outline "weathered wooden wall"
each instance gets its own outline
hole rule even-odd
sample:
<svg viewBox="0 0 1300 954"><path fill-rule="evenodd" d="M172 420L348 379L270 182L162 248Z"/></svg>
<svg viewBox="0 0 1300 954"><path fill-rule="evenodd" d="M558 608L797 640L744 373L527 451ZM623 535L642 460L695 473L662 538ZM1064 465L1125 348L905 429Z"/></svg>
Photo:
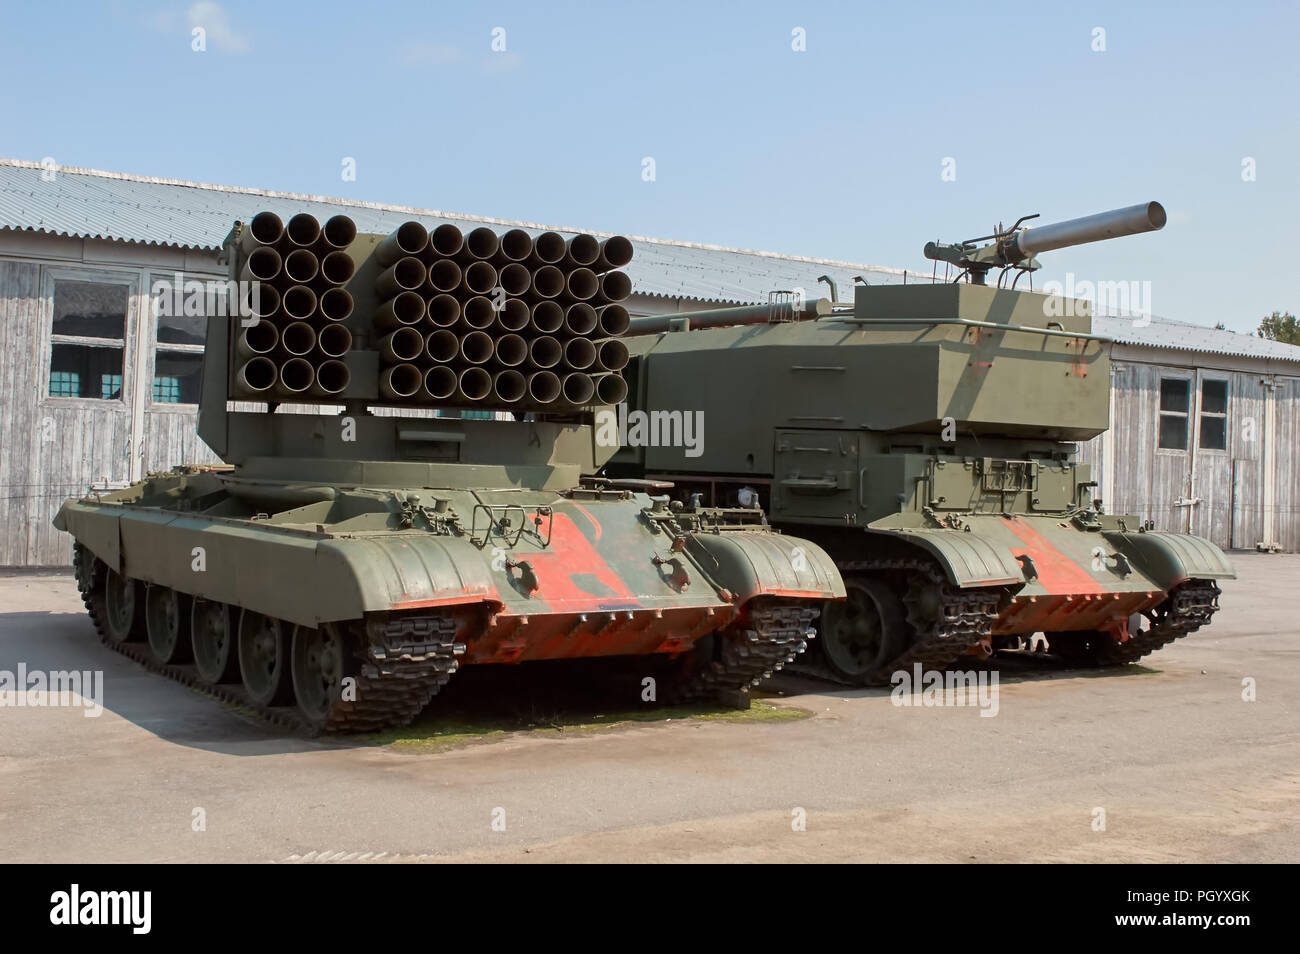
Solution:
<svg viewBox="0 0 1300 954"><path fill-rule="evenodd" d="M1266 376L1258 372L1116 361L1112 434L1080 445L1080 458L1092 465L1094 479L1113 488L1105 506L1110 513L1133 514L1163 530L1197 533L1224 548L1252 549L1272 532L1273 539L1288 551L1300 548L1300 378L1273 376L1278 383L1273 398L1277 419L1272 431L1276 490L1272 511L1266 513L1264 495L1265 444L1270 438L1265 416ZM1227 449L1222 451L1199 448L1197 420L1192 420L1193 450L1186 452L1157 448L1160 379L1170 375L1187 377L1196 392L1202 379L1222 379L1228 382ZM1107 482L1105 469L1113 463L1114 472ZM1106 461L1106 446L1110 445L1113 461Z"/></svg>
<svg viewBox="0 0 1300 954"><path fill-rule="evenodd" d="M1281 377L1275 395L1278 417L1276 431L1280 436L1275 470L1276 486L1277 541L1285 551L1292 552L1300 550L1300 377Z"/></svg>

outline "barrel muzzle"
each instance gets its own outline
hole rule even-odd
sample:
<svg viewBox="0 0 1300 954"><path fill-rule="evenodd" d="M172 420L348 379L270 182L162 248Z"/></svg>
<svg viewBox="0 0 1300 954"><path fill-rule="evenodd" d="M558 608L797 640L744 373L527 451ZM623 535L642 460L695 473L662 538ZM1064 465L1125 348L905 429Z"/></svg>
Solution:
<svg viewBox="0 0 1300 954"><path fill-rule="evenodd" d="M424 352L428 359L436 363L450 363L459 357L460 342L456 334L450 330L443 328L427 334L424 345Z"/></svg>
<svg viewBox="0 0 1300 954"><path fill-rule="evenodd" d="M376 279L375 288L377 295L382 299L390 298L402 292L415 292L424 285L427 273L424 265L416 256L404 256L383 271Z"/></svg>
<svg viewBox="0 0 1300 954"><path fill-rule="evenodd" d="M433 400L446 400L456 393L458 376L452 368L444 364L430 368L424 373L423 382L423 391L426 397Z"/></svg>
<svg viewBox="0 0 1300 954"><path fill-rule="evenodd" d="M582 233L570 238L566 244L566 251L563 261L564 268L588 267L595 263L600 253L600 244L594 235Z"/></svg>
<svg viewBox="0 0 1300 954"><path fill-rule="evenodd" d="M625 379L620 375L611 373L600 375L595 378L596 384L596 397L597 403L607 405L617 405L626 400L628 393L628 387Z"/></svg>
<svg viewBox="0 0 1300 954"><path fill-rule="evenodd" d="M380 375L380 391L383 396L392 399L407 399L418 393L423 385L424 376L416 365L409 363L402 363L384 369Z"/></svg>
<svg viewBox="0 0 1300 954"><path fill-rule="evenodd" d="M423 254L429 240L428 232L420 222L408 221L399 226L377 245L374 255L381 268L386 268L404 257L413 256L418 257Z"/></svg>
<svg viewBox="0 0 1300 954"><path fill-rule="evenodd" d="M600 242L600 252L592 269L599 273L624 267L631 262L633 255L633 247L631 241L624 236L616 235L605 239Z"/></svg>
<svg viewBox="0 0 1300 954"><path fill-rule="evenodd" d="M461 372L458 382L457 396L464 401L477 402L484 400L491 394L493 381L490 373L482 367L471 367Z"/></svg>
<svg viewBox="0 0 1300 954"><path fill-rule="evenodd" d="M322 227L317 247L326 255L333 250L345 249L355 241L357 234L357 228L353 219L346 215L340 214L328 219Z"/></svg>
<svg viewBox="0 0 1300 954"><path fill-rule="evenodd" d="M321 258L319 275L322 282L329 286L341 286L351 279L355 272L355 262L349 254L339 249L328 253Z"/></svg>
<svg viewBox="0 0 1300 954"><path fill-rule="evenodd" d="M381 356L386 364L395 364L416 361L424 351L425 339L417 328L410 326L404 326L394 330L380 341Z"/></svg>
<svg viewBox="0 0 1300 954"><path fill-rule="evenodd" d="M318 301L318 308L320 316L326 321L335 322L345 321L353 313L354 301L351 294L342 288L329 288L320 295Z"/></svg>
<svg viewBox="0 0 1300 954"><path fill-rule="evenodd" d="M322 362L316 367L314 381L310 391L314 395L325 397L332 397L343 393L350 383L350 371L347 365L341 360L331 359Z"/></svg>
<svg viewBox="0 0 1300 954"><path fill-rule="evenodd" d="M451 328L461 319L462 307L458 299L449 294L439 294L429 300L427 310L429 321L435 326L441 328Z"/></svg>
<svg viewBox="0 0 1300 954"><path fill-rule="evenodd" d="M527 381L523 374L516 370L508 369L496 374L493 380L493 390L498 400L507 403L514 403L522 400L527 392Z"/></svg>
<svg viewBox="0 0 1300 954"><path fill-rule="evenodd" d="M460 229L452 224L446 223L435 228L429 235L427 252L431 255L437 257L448 258L458 255L462 250L464 243L464 236Z"/></svg>
<svg viewBox="0 0 1300 954"><path fill-rule="evenodd" d="M317 277L320 267L319 261L313 252L305 248L298 248L288 254L283 260L283 274L288 281L295 284L309 284Z"/></svg>
<svg viewBox="0 0 1300 954"><path fill-rule="evenodd" d="M291 217L285 227L284 240L288 247L309 249L319 241L321 233L319 221L312 215L308 213L301 213Z"/></svg>
<svg viewBox="0 0 1300 954"><path fill-rule="evenodd" d="M352 333L345 325L335 323L323 326L317 333L316 344L317 351L326 358L338 359L343 357L351 348L353 342Z"/></svg>
<svg viewBox="0 0 1300 954"><path fill-rule="evenodd" d="M280 367L277 391L283 395L290 396L298 396L308 391L313 385L315 381L315 367L304 357L294 357L284 362Z"/></svg>
<svg viewBox="0 0 1300 954"><path fill-rule="evenodd" d="M528 392L533 402L540 404L547 404L554 403L561 394L561 382L559 377L554 373L548 370L540 370L528 376Z"/></svg>
<svg viewBox="0 0 1300 954"><path fill-rule="evenodd" d="M293 285L283 292L281 303L282 310L291 320L304 321L311 317L316 310L318 302L318 297L312 289L303 285Z"/></svg>
<svg viewBox="0 0 1300 954"><path fill-rule="evenodd" d="M374 323L377 328L388 331L404 325L416 325L425 315L426 306L423 298L414 292L405 291L379 306L374 315Z"/></svg>
<svg viewBox="0 0 1300 954"><path fill-rule="evenodd" d="M270 358L262 356L252 358L239 368L236 377L240 388L245 392L258 394L266 392L273 388L278 378L278 370L276 364Z"/></svg>

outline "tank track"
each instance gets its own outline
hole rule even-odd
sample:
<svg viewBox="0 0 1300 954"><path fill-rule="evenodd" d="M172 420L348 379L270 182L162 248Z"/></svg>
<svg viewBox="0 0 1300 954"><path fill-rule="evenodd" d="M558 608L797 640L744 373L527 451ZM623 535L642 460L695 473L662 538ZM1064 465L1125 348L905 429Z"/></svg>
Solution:
<svg viewBox="0 0 1300 954"><path fill-rule="evenodd" d="M1218 609L1219 586L1214 581L1193 579L1178 585L1154 612L1150 627L1130 636L1126 642L1119 643L1107 634L1097 634L1095 640L1085 640L1085 646L1062 654L1070 664L1106 667L1130 664L1178 639L1190 634L1209 624ZM1048 636L1050 652L1052 636Z"/></svg>
<svg viewBox="0 0 1300 954"><path fill-rule="evenodd" d="M672 704L714 700L737 703L736 694L747 695L750 688L786 665L807 648L807 641L817 635L813 626L821 610L815 608L786 604L769 604L750 609L745 618L713 636L722 643L715 645L714 658L703 665L689 670L681 681L671 686L665 700Z"/></svg>
<svg viewBox="0 0 1300 954"><path fill-rule="evenodd" d="M252 702L239 683L211 685L200 681L192 664L161 664L152 657L145 643L113 643L103 626L101 598L97 594L98 578L83 582L80 571L76 578L81 597L102 644L153 672L225 703L256 713L260 718L279 727L311 737L327 733L365 732L408 725L448 681L458 667L457 656L465 651L464 644L454 642L455 620L445 617L419 617L366 623L368 643L356 675L356 701L338 703L323 725L314 724L292 706L267 707Z"/></svg>
<svg viewBox="0 0 1300 954"><path fill-rule="evenodd" d="M323 727L326 732L363 732L409 725L447 683L458 668L457 656L465 652L465 644L456 642L456 620L442 615L367 622L366 629L368 638L364 656L357 674L356 700L338 702Z"/></svg>
<svg viewBox="0 0 1300 954"><path fill-rule="evenodd" d="M908 625L913 635L913 643L904 653L867 674L862 683L848 680L837 674L819 657L803 659L789 671L846 686L889 685L894 672L909 671L918 663L925 669L944 669L989 639L1001 604L1008 592L1002 587L990 587L963 589L951 583L935 563L924 558L900 558L896 559L837 561L837 566L846 577L854 573L873 572L907 573L908 591L903 600ZM921 618L917 599L913 598L919 588L927 585L938 586L941 600L939 613L929 620Z"/></svg>

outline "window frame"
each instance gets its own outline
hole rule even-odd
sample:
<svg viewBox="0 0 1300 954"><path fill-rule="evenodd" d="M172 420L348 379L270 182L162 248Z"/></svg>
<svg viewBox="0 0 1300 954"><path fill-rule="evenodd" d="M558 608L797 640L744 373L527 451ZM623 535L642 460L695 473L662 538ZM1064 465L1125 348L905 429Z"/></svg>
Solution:
<svg viewBox="0 0 1300 954"><path fill-rule="evenodd" d="M136 371L136 339L139 323L139 296L140 274L138 269L91 268L59 265L43 265L41 271L41 332L37 356L36 399L38 406L74 408L79 407L133 413L133 389ZM53 332L55 287L59 281L126 286L127 304L122 339L57 334ZM122 378L121 395L118 399L77 396L63 396L50 394L50 378L53 349L56 344L64 344L119 349L122 355Z"/></svg>
<svg viewBox="0 0 1300 954"><path fill-rule="evenodd" d="M157 373L157 356L160 351L203 355L206 346L200 345L158 342L157 337L159 326L157 310L154 306L153 291L157 282L162 281L174 282L177 274L181 276L182 282L193 280L204 282L226 280L213 275L173 269L166 272L150 270L147 276L147 283L142 300L145 304L147 315L143 323L147 354L146 358L148 387L142 396L145 410L151 413L196 413L199 402L162 402L154 400L154 386ZM203 323L204 338L206 342L206 319L197 319Z"/></svg>
<svg viewBox="0 0 1300 954"><path fill-rule="evenodd" d="M1199 433L1196 429L1198 418L1194 420L1197 404L1196 377L1194 373L1186 370L1157 367L1157 386L1155 390L1155 419L1154 436L1155 450L1156 454L1189 456L1195 448ZM1164 380L1181 380L1187 384L1188 399L1186 412L1172 412L1163 410L1161 401ZM1161 425L1166 415L1171 416L1182 416L1186 421L1186 445L1181 448L1170 448L1161 446Z"/></svg>
<svg viewBox="0 0 1300 954"><path fill-rule="evenodd" d="M1203 452L1209 454L1228 456L1230 452L1231 436L1229 424L1231 417L1232 393L1232 378L1230 374L1219 372L1199 371L1197 377L1196 401L1195 444L1198 453ZM1224 448L1205 447L1202 443L1202 417L1207 414L1203 409L1204 386L1205 382L1218 382L1224 384L1224 412L1209 412L1209 416L1224 419Z"/></svg>

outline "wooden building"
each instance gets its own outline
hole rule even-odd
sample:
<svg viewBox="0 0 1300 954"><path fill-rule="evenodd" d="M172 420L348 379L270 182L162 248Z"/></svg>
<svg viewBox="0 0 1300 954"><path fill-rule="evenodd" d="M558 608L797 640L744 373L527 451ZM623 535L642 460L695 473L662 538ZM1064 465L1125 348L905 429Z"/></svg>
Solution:
<svg viewBox="0 0 1300 954"><path fill-rule="evenodd" d="M1094 330L1115 340L1112 350L1111 430L1081 447L1081 457L1091 463L1107 511L1135 514L1163 529L1196 533L1225 548L1300 551L1300 348L1251 336L1163 320L1149 321L1095 317Z"/></svg>
<svg viewBox="0 0 1300 954"><path fill-rule="evenodd" d="M93 486L115 487L177 464L216 461L194 432L204 326L196 317L159 312L154 295L160 283L225 278L216 253L232 222L267 208L280 213L350 214L363 232L387 232L406 219L540 231L548 226L406 208L0 160L0 567L68 565L71 541L49 524L60 502ZM1114 430L1082 448L1095 467L1109 509L1137 513L1158 527L1199 532L1223 546L1300 549L1300 349L1240 335L1159 321L1144 327L1098 318L1098 331L1115 336ZM815 298L823 275L847 290L860 275L875 284L905 281L901 270L637 237L637 256L628 270L634 282L633 314L655 314L763 300L773 289L800 289Z"/></svg>

